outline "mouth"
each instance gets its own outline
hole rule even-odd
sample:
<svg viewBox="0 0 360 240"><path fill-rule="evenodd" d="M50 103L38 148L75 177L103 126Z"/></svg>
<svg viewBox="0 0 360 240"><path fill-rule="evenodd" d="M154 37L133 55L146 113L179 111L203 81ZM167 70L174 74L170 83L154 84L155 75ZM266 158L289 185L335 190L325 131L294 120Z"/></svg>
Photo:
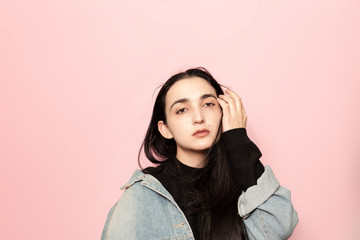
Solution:
<svg viewBox="0 0 360 240"><path fill-rule="evenodd" d="M193 136L198 137L202 137L207 136L210 132L209 130L205 129L201 129L196 131L193 133Z"/></svg>

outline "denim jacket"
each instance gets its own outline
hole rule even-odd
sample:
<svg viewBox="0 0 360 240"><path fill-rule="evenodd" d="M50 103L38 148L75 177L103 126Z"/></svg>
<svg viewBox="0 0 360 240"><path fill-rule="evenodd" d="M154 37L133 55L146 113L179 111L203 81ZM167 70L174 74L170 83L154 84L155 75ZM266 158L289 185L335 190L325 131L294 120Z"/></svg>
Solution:
<svg viewBox="0 0 360 240"><path fill-rule="evenodd" d="M184 214L173 198L156 178L137 169L128 182L120 189L126 189L122 196L114 206L110 210L102 234L101 240L130 240L141 239L164 240L193 240L194 238L191 228ZM250 187L238 197L238 209L239 217L242 217L246 227L248 235L251 240L269 239L273 240L280 239L288 239L291 235L298 222L298 216L291 202L291 195L289 190L281 186L275 176L270 166L265 166L265 170L258 180L256 185Z"/></svg>

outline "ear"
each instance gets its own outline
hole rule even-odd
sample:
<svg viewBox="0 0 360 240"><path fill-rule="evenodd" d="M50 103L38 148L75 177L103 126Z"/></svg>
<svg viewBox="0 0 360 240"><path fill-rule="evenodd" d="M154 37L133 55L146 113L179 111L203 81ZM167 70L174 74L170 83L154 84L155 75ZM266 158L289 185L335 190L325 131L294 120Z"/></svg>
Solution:
<svg viewBox="0 0 360 240"><path fill-rule="evenodd" d="M167 125L162 121L158 121L158 129L160 133L164 138L168 139L172 139L173 137Z"/></svg>

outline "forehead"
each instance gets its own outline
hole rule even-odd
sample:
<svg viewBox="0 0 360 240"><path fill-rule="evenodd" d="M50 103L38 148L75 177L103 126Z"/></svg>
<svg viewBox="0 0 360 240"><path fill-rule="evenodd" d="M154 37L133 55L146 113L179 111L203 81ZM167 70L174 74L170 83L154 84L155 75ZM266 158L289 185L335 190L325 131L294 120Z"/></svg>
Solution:
<svg viewBox="0 0 360 240"><path fill-rule="evenodd" d="M176 100L180 98L197 98L206 93L211 93L215 95L216 95L216 92L214 88L204 79L200 77L190 77L192 78L188 78L182 79L178 81L171 86L167 94L166 95L166 99L171 100Z"/></svg>
<svg viewBox="0 0 360 240"><path fill-rule="evenodd" d="M210 85L211 84L202 78L198 77L190 77L192 78L188 78L177 81L173 86L171 86L166 96L166 102L169 103L175 101L179 99L186 98L190 99L190 100L198 98L204 94L208 94L210 93L215 95L216 97L216 92L214 88Z"/></svg>

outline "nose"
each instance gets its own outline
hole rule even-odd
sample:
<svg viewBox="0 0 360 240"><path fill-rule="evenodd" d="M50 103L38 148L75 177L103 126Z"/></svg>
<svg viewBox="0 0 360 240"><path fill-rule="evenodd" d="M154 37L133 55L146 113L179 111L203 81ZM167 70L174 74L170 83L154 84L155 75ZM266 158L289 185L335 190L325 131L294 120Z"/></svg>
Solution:
<svg viewBox="0 0 360 240"><path fill-rule="evenodd" d="M193 114L193 123L196 124L200 124L205 123L205 118L203 112L202 113L201 109L194 109Z"/></svg>

